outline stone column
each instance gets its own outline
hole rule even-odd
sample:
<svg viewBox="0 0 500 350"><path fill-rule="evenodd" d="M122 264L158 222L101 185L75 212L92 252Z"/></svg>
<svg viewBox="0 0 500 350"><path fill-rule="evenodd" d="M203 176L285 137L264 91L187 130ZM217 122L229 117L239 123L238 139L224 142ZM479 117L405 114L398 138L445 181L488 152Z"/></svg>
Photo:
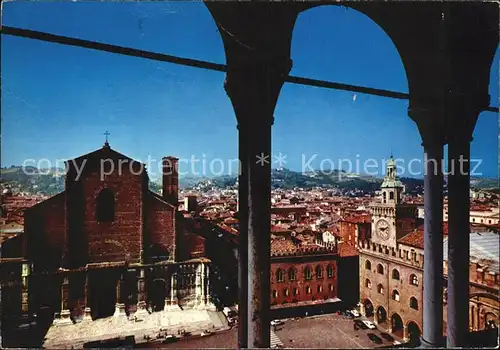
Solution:
<svg viewBox="0 0 500 350"><path fill-rule="evenodd" d="M91 309L90 300L90 275L89 277L90 271L88 270L84 272L86 273L85 281L85 305L83 321L92 321Z"/></svg>
<svg viewBox="0 0 500 350"><path fill-rule="evenodd" d="M124 278L123 273L120 273L120 275L116 283L116 300L114 317L126 317L126 315L124 299L123 295L125 294L124 291Z"/></svg>
<svg viewBox="0 0 500 350"><path fill-rule="evenodd" d="M268 348L270 344L270 244L269 236L270 228L270 217L271 163L273 159L271 152L271 130L274 110L283 82L291 67L291 61L287 58L266 57L263 51L260 58L253 52L251 58L248 52L244 58L240 57L236 60L228 61L225 89L232 102L238 122L239 137L240 179L239 186L244 186L239 194L240 208L240 265L247 265L246 269L241 269L240 282L240 288L248 290L240 292L240 305L245 299L247 310L241 307L239 346L246 348Z"/></svg>
<svg viewBox="0 0 500 350"><path fill-rule="evenodd" d="M480 305L479 302L475 310L475 316L474 314L475 320L475 324L474 322L475 329L476 331L480 330L480 324L479 326L480 320Z"/></svg>
<svg viewBox="0 0 500 350"><path fill-rule="evenodd" d="M424 173L424 261L423 284L423 333L421 337L421 346L433 348L442 346L443 340L443 327L442 323L443 317L443 197L443 177L442 170L443 148L445 137L443 129L433 121L438 119L442 113L438 111L434 113L428 109L409 109L409 116L416 121L422 138L425 156Z"/></svg>
<svg viewBox="0 0 500 350"><path fill-rule="evenodd" d="M61 291L61 305L60 318L54 320L54 324L59 326L64 325L68 325L73 324L70 317L71 315L69 308L69 276L63 274L62 278Z"/></svg>
<svg viewBox="0 0 500 350"><path fill-rule="evenodd" d="M467 347L467 336L469 328L469 244L470 228L469 224L470 200L470 136L462 135L457 131L449 141L448 152L448 195L448 223L449 227L448 242L448 272L447 347Z"/></svg>
<svg viewBox="0 0 500 350"><path fill-rule="evenodd" d="M361 301L360 306L360 314L364 317L366 317L365 308L364 304ZM363 289L363 286L362 287Z"/></svg>
<svg viewBox="0 0 500 350"><path fill-rule="evenodd" d="M239 132L239 160L238 197L238 213L239 223L238 248L238 337L238 349L244 349L248 348L248 250L247 252L248 242L248 172L242 170L248 168L248 160L246 156L246 149L247 145L246 134ZM240 130L240 125L237 129Z"/></svg>
<svg viewBox="0 0 500 350"><path fill-rule="evenodd" d="M165 273L165 270L163 276L165 277L166 287L166 293L164 305L164 311L166 311L169 309L171 301L172 290L172 286L171 281L168 277L168 270L170 269L167 269Z"/></svg>
<svg viewBox="0 0 500 350"><path fill-rule="evenodd" d="M403 325L403 341L407 341L409 340L408 337L408 330L407 325Z"/></svg>
<svg viewBox="0 0 500 350"><path fill-rule="evenodd" d="M29 283L30 269L30 265L27 263L23 263L22 265L21 280L21 307L22 313L29 313Z"/></svg>
<svg viewBox="0 0 500 350"><path fill-rule="evenodd" d="M177 274L175 271L171 276L171 284L172 288L171 297L171 302L170 302L172 306L176 306L178 305L177 288Z"/></svg>
<svg viewBox="0 0 500 350"><path fill-rule="evenodd" d="M216 307L212 302L211 296L210 293L210 267L208 263L206 266L206 298L207 310L212 311L216 311Z"/></svg>
<svg viewBox="0 0 500 350"><path fill-rule="evenodd" d="M146 309L147 305L146 303L145 286L145 271L143 267L139 268L139 276L137 282L137 292L138 298L137 309L134 315L135 317L140 318L148 315L148 313Z"/></svg>
<svg viewBox="0 0 500 350"><path fill-rule="evenodd" d="M206 279L205 272L205 264L206 263L202 262L200 267L201 269L200 273L201 275L200 279L201 285L200 289L201 295L200 306L205 309L206 303L205 283L205 277Z"/></svg>

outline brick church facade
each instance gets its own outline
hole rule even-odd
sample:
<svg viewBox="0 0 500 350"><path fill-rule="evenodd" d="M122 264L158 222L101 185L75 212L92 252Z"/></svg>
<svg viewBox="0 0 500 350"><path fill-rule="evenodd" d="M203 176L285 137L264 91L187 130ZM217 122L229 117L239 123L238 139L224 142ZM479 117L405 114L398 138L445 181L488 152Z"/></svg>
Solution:
<svg viewBox="0 0 500 350"><path fill-rule="evenodd" d="M26 210L25 219L24 249L30 275L27 295L24 299L30 312L60 313L55 322L66 323L112 316L139 315L149 311L157 311L179 306L201 308L212 307L209 294L209 260L188 250L202 238L183 231L183 216L178 210L178 183L177 158L163 157L163 192L161 196L148 189L149 179L145 165L113 150L107 141L102 148L67 162L67 173L64 191Z"/></svg>

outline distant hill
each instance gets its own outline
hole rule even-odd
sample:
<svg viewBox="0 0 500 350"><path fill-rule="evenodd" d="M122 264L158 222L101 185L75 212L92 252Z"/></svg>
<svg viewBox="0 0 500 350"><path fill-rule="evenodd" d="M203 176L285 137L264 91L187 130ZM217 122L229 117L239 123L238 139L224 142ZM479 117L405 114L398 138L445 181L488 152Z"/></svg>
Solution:
<svg viewBox="0 0 500 350"><path fill-rule="evenodd" d="M303 173L283 168L271 170L272 188L278 188L289 189L297 187L303 188L322 187L338 188L344 190L360 190L370 192L379 189L382 182L381 178L368 175L361 175L340 170L324 171L314 171ZM53 195L64 190L64 169L39 169L32 167L13 166L8 168L1 168L1 183L3 187L8 186L15 192L25 192L34 194ZM214 188L230 188L237 189L237 176L229 175L212 177L184 176L179 179L179 184L181 188L191 189L195 188L199 190ZM498 179L481 178L473 177L471 181L471 188L484 189L499 192ZM409 178L402 177L401 180L405 186L407 193L421 193L423 188L423 179ZM161 180L150 181L150 190L161 194Z"/></svg>

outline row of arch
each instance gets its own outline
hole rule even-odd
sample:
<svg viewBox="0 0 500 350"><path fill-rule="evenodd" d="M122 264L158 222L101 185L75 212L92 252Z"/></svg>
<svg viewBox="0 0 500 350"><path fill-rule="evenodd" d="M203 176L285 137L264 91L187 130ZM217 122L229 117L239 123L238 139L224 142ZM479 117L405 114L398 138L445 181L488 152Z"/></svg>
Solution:
<svg viewBox="0 0 500 350"><path fill-rule="evenodd" d="M410 274L409 278L409 282L411 285L418 286L419 283L418 278L415 274ZM400 281L400 275L399 271L395 267L392 271L392 279ZM382 264L378 264L377 267L377 273L384 275L384 268ZM371 263L368 259L365 262L365 269L371 271Z"/></svg>
<svg viewBox="0 0 500 350"><path fill-rule="evenodd" d="M299 288L295 287L295 288L288 289L290 288L283 288L282 292L282 296L287 297L291 296L290 295L290 294L294 296L299 296L300 292ZM313 293L311 286L307 286L304 288L305 294L309 295ZM280 297L280 294L278 290L272 290L272 298L276 298ZM325 291L322 285L317 285L316 288L316 293L321 293ZM335 285L333 284L329 284L328 287L328 291L330 292L334 292L335 290ZM327 298L325 295L325 299Z"/></svg>
<svg viewBox="0 0 500 350"><path fill-rule="evenodd" d="M371 301L367 297L363 302L366 317L372 318L379 324L383 324L388 321L387 312L383 306L378 306L375 310ZM401 338L405 337L404 330L405 324L403 321L401 316L395 311L390 318L391 325L390 329L393 334L395 334ZM418 343L421 333L421 329L419 325L414 321L410 320L406 322L407 333L406 335L410 343Z"/></svg>
<svg viewBox="0 0 500 350"><path fill-rule="evenodd" d="M297 271L294 267L290 267L287 272L285 269L278 268L275 273L277 282L285 282L285 275L287 275L289 281L297 281ZM323 268L321 265L317 265L314 270L316 279L323 279ZM313 276L312 270L308 265L304 269L304 276L305 280L311 280ZM329 264L326 268L326 272L327 278L334 278L334 269L333 265Z"/></svg>

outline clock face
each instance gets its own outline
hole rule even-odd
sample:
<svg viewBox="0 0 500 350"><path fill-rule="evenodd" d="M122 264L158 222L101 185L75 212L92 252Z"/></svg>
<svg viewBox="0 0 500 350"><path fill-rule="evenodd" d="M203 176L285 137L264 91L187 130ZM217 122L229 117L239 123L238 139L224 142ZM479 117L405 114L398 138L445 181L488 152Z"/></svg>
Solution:
<svg viewBox="0 0 500 350"><path fill-rule="evenodd" d="M386 240L389 238L390 234L390 228L389 224L386 220L382 219L380 219L376 224L376 232L379 237L385 240Z"/></svg>

